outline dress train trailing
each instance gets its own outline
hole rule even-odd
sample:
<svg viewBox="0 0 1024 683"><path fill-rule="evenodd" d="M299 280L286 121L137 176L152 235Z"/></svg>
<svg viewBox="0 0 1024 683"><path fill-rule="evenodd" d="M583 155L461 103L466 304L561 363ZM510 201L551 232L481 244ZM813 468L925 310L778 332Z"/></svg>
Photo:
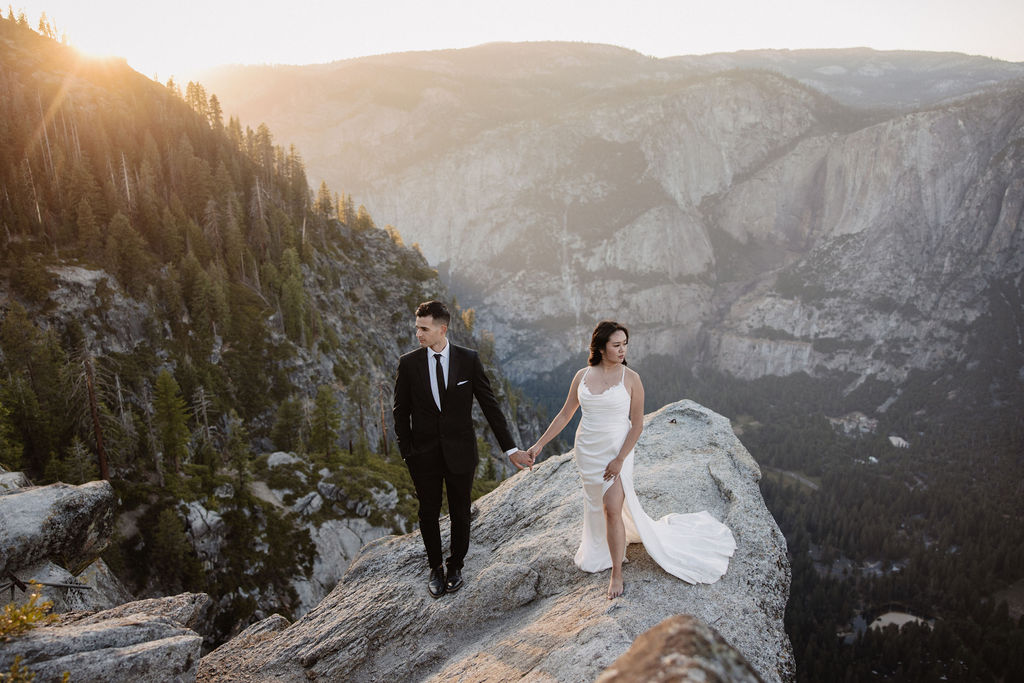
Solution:
<svg viewBox="0 0 1024 683"><path fill-rule="evenodd" d="M626 458L619 476L624 493L623 516L627 543L642 542L649 555L667 572L689 583L713 583L725 574L737 545L729 528L704 511L683 514L673 513L654 521L643 509L633 487L634 452ZM576 434L575 459L583 481L584 497L584 520L581 542L574 559L579 568L588 572L598 572L612 567L612 561L607 542L602 497L615 481L604 481L603 474L608 462L615 458L630 428L629 415L630 396L622 382L598 394L591 393L583 378L579 386L578 395L583 415Z"/></svg>

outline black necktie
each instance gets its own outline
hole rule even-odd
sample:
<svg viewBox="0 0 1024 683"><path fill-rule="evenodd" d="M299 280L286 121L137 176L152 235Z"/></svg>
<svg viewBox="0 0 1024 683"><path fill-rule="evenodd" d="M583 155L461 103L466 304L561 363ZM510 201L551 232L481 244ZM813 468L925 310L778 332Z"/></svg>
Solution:
<svg viewBox="0 0 1024 683"><path fill-rule="evenodd" d="M435 353L434 355L436 362L435 369L439 400L439 402L443 407L446 389L443 371L441 363L441 353Z"/></svg>

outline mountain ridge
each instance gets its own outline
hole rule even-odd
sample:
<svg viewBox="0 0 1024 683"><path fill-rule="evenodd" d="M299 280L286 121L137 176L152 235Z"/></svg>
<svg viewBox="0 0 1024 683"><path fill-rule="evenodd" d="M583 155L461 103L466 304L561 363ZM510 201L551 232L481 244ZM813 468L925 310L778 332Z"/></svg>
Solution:
<svg viewBox="0 0 1024 683"><path fill-rule="evenodd" d="M903 237L908 269L928 268L929 249L945 253L957 224L938 226L935 220L960 221L966 232L986 233L963 206L959 218L949 208L976 182L975 193L989 196L1005 185L1013 207L1013 146L1018 80L992 86L976 80L980 92L906 112L855 110L804 84L766 71L735 71L731 62L725 72L689 68L684 78L635 90L612 83L593 86L570 78L561 99L543 98L547 111L531 114L531 102L516 101L517 90L493 91L513 98L506 119L487 119L486 110L450 83L438 110L421 101L410 110L392 111L376 106L377 122L336 110L338 124L328 135L355 149L387 149L379 163L332 167L341 184L354 187L381 216L420 246L462 299L477 308L482 322L495 332L500 354L515 377L524 381L577 355L590 324L617 311L638 329L641 355L691 356L691 361L755 377L756 358L741 370L741 358L764 340L751 331L777 329L780 340L767 340L797 360L774 366L784 374L823 367L843 373L849 351L827 354L828 342L814 337L845 338L841 328L811 333L800 352L786 337L806 336L790 323L735 320L739 302L731 292L751 288L777 296L776 277L793 284L795 270L813 268L814 245L833 231L881 235L885 230L871 221L898 225L893 192L930 199L918 216L904 203L905 222L928 247L924 254ZM903 280L903 297L888 295L899 311L928 310ZM894 54L859 51L824 51L824 58L886 59ZM854 276L843 286L810 280L803 292L863 289ZM990 160L1010 153L1008 165L998 172L970 146L980 144ZM948 56L899 53L900 58L941 64ZM952 133L967 122L973 142L958 132L943 143L939 126ZM1016 272L1012 257L982 278ZM445 112L444 134L432 141L429 137L440 112ZM540 349L541 362L535 356L519 364L514 355L526 348ZM833 182L846 183L863 198L827 188ZM908 369L889 368L881 375L901 382ZM734 320L718 331L716 319L732 308ZM601 271L611 284L601 291L590 281ZM889 147L874 166L869 150L880 145ZM757 225L772 225L752 243L747 237ZM674 327L683 326L683 343L668 341ZM931 177L958 189L944 196ZM889 172L901 174L891 190L882 179ZM928 165L915 178L913 153ZM863 331L851 331L851 349L861 342ZM909 333L908 344L919 345L923 331ZM774 182L784 203L763 189ZM963 332L939 335L963 343ZM957 157L950 165L940 160L947 153ZM690 312L674 311L671 300ZM1013 253L1012 238L1003 253Z"/></svg>

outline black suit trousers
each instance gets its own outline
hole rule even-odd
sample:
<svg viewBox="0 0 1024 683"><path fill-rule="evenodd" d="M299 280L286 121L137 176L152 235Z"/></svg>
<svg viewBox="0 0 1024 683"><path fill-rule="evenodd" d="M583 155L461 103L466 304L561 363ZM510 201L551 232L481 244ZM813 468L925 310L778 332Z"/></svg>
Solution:
<svg viewBox="0 0 1024 683"><path fill-rule="evenodd" d="M442 545L439 519L442 505L442 487L446 490L450 520L450 556L447 561L447 570L462 569L469 545L471 521L471 491L475 473L471 471L466 473L454 473L447 468L441 455L437 453L428 467L426 462L410 470L419 503L419 524L430 567L435 568L442 566Z"/></svg>

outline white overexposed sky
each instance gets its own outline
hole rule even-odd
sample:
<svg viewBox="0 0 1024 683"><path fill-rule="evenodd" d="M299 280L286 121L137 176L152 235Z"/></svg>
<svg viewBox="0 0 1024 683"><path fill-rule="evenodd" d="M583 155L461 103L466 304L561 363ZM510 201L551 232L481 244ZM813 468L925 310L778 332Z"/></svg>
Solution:
<svg viewBox="0 0 1024 683"><path fill-rule="evenodd" d="M301 0L268 2L264 0L179 0L173 3L141 0L33 0L13 3L15 13L23 9L34 29L43 11L72 44L90 54L122 56L139 72L163 80L190 75L200 69L221 64L310 64L391 52L468 47L488 42L558 40L604 43L630 48L654 57L766 48L836 48L849 47L960 52L1024 62L1024 0L717 0L500 0Z"/></svg>

